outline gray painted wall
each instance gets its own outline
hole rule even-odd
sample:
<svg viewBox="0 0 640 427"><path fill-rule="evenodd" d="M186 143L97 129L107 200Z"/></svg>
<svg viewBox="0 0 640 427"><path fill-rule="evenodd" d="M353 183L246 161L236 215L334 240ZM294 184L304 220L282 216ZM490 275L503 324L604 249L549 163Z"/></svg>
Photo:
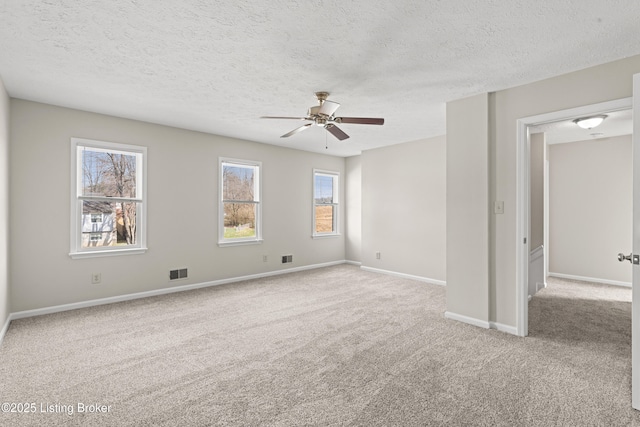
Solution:
<svg viewBox="0 0 640 427"><path fill-rule="evenodd" d="M631 264L618 262L616 256L618 252L631 253L632 241L632 152L631 135L617 137L549 145L549 242L549 272L599 281L631 282Z"/></svg>
<svg viewBox="0 0 640 427"><path fill-rule="evenodd" d="M546 150L544 133L530 135L530 142L530 237L531 241L530 246L531 252L544 243L544 186L545 152Z"/></svg>
<svg viewBox="0 0 640 427"><path fill-rule="evenodd" d="M361 156L362 181L362 266L415 276L440 282L447 281L446 264L446 138L443 136L364 151ZM380 259L376 259L376 252L380 252Z"/></svg>
<svg viewBox="0 0 640 427"><path fill-rule="evenodd" d="M140 122L20 100L11 99L11 242L10 263L13 312L183 285L345 260L344 228L340 237L312 239L312 168L336 171L345 177L344 158L335 157ZM69 255L70 165L70 137L79 137L137 145L148 146L148 251L145 255L122 256L72 260ZM219 248L217 244L218 192L218 156L262 161L264 243L257 245ZM169 283L169 269L189 268L189 279ZM284 254L293 254L294 264L281 264L280 257ZM102 274L102 284L91 285L91 273ZM345 210L343 202L339 213L344 219ZM342 179L340 193L344 195L344 179ZM268 262L263 262L263 255L268 255Z"/></svg>
<svg viewBox="0 0 640 427"><path fill-rule="evenodd" d="M10 112L10 101L1 78L0 80L0 331L3 328L11 311L10 300L9 269L8 261L9 245L9 142L10 134L9 130Z"/></svg>
<svg viewBox="0 0 640 427"><path fill-rule="evenodd" d="M348 261L359 263L361 262L361 240L362 236L361 229L362 208L361 204L362 194L362 165L361 156L352 156L345 159L345 199L346 203L345 244L345 256Z"/></svg>
<svg viewBox="0 0 640 427"><path fill-rule="evenodd" d="M447 217L446 232L447 258L447 313L462 316L484 322L489 321L489 190L489 98L486 93L448 103L447 108L447 158L446 165Z"/></svg>
<svg viewBox="0 0 640 427"><path fill-rule="evenodd" d="M516 140L518 119L561 110L629 97L632 95L632 75L640 72L640 55L541 81L496 92L489 113L489 122L494 131L489 142L492 155L489 174L490 180L490 196L481 201L471 199L461 202L460 209L468 208L474 212L480 203L490 205L495 200L504 200L504 215L494 215L490 225L478 221L469 232L480 234L489 233L491 251L489 259L490 269L496 272L492 276L487 293L491 306L490 320L508 326L516 326L516 294L517 272L516 268L517 238L516 220L517 186L517 145ZM479 105L474 109L467 109L456 112L447 112L447 129L453 123L459 123L472 116L485 114L485 105ZM463 147L473 150L478 139L470 138L453 141L449 131L447 137L448 144L460 144L462 148L447 155L455 157L454 161L461 161L462 157L468 155ZM461 240L454 241L447 238L447 250L451 255L465 250L465 242ZM460 284L462 296L466 288L472 294L477 286L476 281L469 278ZM468 159L471 168L482 168L485 162L484 158ZM476 303L481 306L485 304L483 299Z"/></svg>

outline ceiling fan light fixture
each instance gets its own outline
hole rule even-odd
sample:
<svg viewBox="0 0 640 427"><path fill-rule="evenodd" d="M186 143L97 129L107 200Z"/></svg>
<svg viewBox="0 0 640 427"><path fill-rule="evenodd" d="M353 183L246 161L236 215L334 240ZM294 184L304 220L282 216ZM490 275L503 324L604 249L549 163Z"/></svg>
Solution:
<svg viewBox="0 0 640 427"><path fill-rule="evenodd" d="M336 117L335 112L341 106L337 102L328 100L329 92L316 92L315 94L319 105L310 107L307 111L306 117L267 116L261 116L261 118L272 119L285 119L306 120L311 122L297 128L281 136L281 138L287 138L304 130L315 124L316 126L323 127L336 138L342 141L350 137L335 124L343 123L373 125L384 125L384 118L350 117Z"/></svg>
<svg viewBox="0 0 640 427"><path fill-rule="evenodd" d="M604 119L608 117L607 115L596 115L598 116L593 116L576 119L572 121L579 126L584 129L591 129L596 127L600 125L604 120Z"/></svg>

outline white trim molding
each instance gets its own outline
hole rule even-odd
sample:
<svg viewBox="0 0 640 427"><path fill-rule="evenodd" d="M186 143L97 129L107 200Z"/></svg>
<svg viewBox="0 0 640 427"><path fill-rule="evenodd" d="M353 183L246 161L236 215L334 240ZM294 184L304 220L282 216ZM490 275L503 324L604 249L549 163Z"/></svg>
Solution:
<svg viewBox="0 0 640 427"><path fill-rule="evenodd" d="M147 250L147 147L143 146L101 141L83 138L71 137L70 142L70 178L70 249L69 256L73 259L91 258L96 257L144 254ZM83 205L85 201L89 201L113 203L136 203L136 243L122 246L100 246L96 247L84 246L82 242L83 226ZM136 181L135 195L129 196L99 195L85 194L82 185L83 156L81 150L122 154L135 157L136 169L135 173Z"/></svg>
<svg viewBox="0 0 640 427"><path fill-rule="evenodd" d="M513 326L501 324L501 323L490 321L485 321L478 319L462 315L448 311L444 312L444 317L451 320L457 321L468 324L485 329L492 329L505 333L518 336L517 328Z"/></svg>
<svg viewBox="0 0 640 427"><path fill-rule="evenodd" d="M11 320L13 320L12 318L12 314L8 314L10 315L8 316L5 323L0 331L0 345L2 345L3 340L8 330Z"/></svg>
<svg viewBox="0 0 640 427"><path fill-rule="evenodd" d="M516 247L516 326L518 336L526 336L528 332L528 272L530 251L529 250L529 190L530 182L529 171L530 153L529 126L576 118L589 115L622 110L632 108L632 98L629 97L583 106L521 118L517 120L516 147L516 237L515 243Z"/></svg>
<svg viewBox="0 0 640 427"><path fill-rule="evenodd" d="M489 323L490 327L490 329L495 329L495 330L517 336L518 335L516 326L512 326L490 321Z"/></svg>
<svg viewBox="0 0 640 427"><path fill-rule="evenodd" d="M317 239L317 238L336 237L340 236L340 225L341 219L339 214L340 208L340 199L341 195L339 190L340 186L340 172L327 170L317 169L313 168L313 179L312 186L313 190L312 209L312 238ZM333 215L332 230L331 232L318 232L316 228L316 208L319 206L332 206ZM318 190L316 187L316 176L323 176L332 179L332 198L330 203L318 203L316 200L316 191Z"/></svg>
<svg viewBox="0 0 640 427"><path fill-rule="evenodd" d="M564 279L580 281L598 284L604 284L618 286L622 287L631 288L632 286L631 282L627 282L611 280L607 279L595 278L580 276L550 272L548 277L554 277Z"/></svg>
<svg viewBox="0 0 640 427"><path fill-rule="evenodd" d="M5 327L2 331L2 337L8 328L10 321L25 318L85 308L150 297L204 288L243 281L309 270L343 264L348 263L344 260L336 261L293 268L225 279L167 288L103 298L36 309L21 311L10 314L9 318Z"/></svg>
<svg viewBox="0 0 640 427"><path fill-rule="evenodd" d="M462 315L448 311L444 312L444 317L448 319L457 321L468 324L485 329L490 329L490 322L485 321L478 319Z"/></svg>
<svg viewBox="0 0 640 427"><path fill-rule="evenodd" d="M420 276L413 275L391 271L364 266L359 267L365 271L394 276L409 279L415 280L436 285L442 286L446 286L446 281L428 278Z"/></svg>
<svg viewBox="0 0 640 427"><path fill-rule="evenodd" d="M240 159L224 157L218 157L218 164L219 191L218 198L218 246L223 247L260 244L263 242L262 233L262 162L258 161ZM225 229L224 225L225 219L225 214L224 207L225 203L232 203L253 204L255 207L255 213L254 224L255 236L251 237L225 238ZM253 170L253 184L254 188L252 200L224 200L224 193L225 182L224 175L224 168L227 164L233 167L247 168Z"/></svg>

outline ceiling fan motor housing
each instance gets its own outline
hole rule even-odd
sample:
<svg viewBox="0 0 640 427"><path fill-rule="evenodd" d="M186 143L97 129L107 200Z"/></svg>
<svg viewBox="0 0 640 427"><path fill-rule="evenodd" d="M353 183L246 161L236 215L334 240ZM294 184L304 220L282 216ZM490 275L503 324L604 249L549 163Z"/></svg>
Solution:
<svg viewBox="0 0 640 427"><path fill-rule="evenodd" d="M307 114L308 117L313 117L318 115L319 113L320 106L313 106L309 108Z"/></svg>

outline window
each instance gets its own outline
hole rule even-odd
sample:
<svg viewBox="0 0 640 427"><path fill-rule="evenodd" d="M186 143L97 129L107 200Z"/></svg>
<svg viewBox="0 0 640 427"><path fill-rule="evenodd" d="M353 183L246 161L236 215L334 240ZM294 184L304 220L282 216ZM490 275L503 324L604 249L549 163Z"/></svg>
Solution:
<svg viewBox="0 0 640 427"><path fill-rule="evenodd" d="M313 201L314 205L313 210L313 237L338 235L338 213L339 201L338 197L339 179L339 173L327 171L314 170L313 175Z"/></svg>
<svg viewBox="0 0 640 427"><path fill-rule="evenodd" d="M72 138L71 143L72 187L71 208L71 251L69 255L73 258L140 253L146 252L146 184L145 180L146 160L146 148L128 145Z"/></svg>
<svg viewBox="0 0 640 427"><path fill-rule="evenodd" d="M261 242L261 214L260 175L261 163L257 162L241 160L220 158L220 185L219 246L257 243Z"/></svg>

